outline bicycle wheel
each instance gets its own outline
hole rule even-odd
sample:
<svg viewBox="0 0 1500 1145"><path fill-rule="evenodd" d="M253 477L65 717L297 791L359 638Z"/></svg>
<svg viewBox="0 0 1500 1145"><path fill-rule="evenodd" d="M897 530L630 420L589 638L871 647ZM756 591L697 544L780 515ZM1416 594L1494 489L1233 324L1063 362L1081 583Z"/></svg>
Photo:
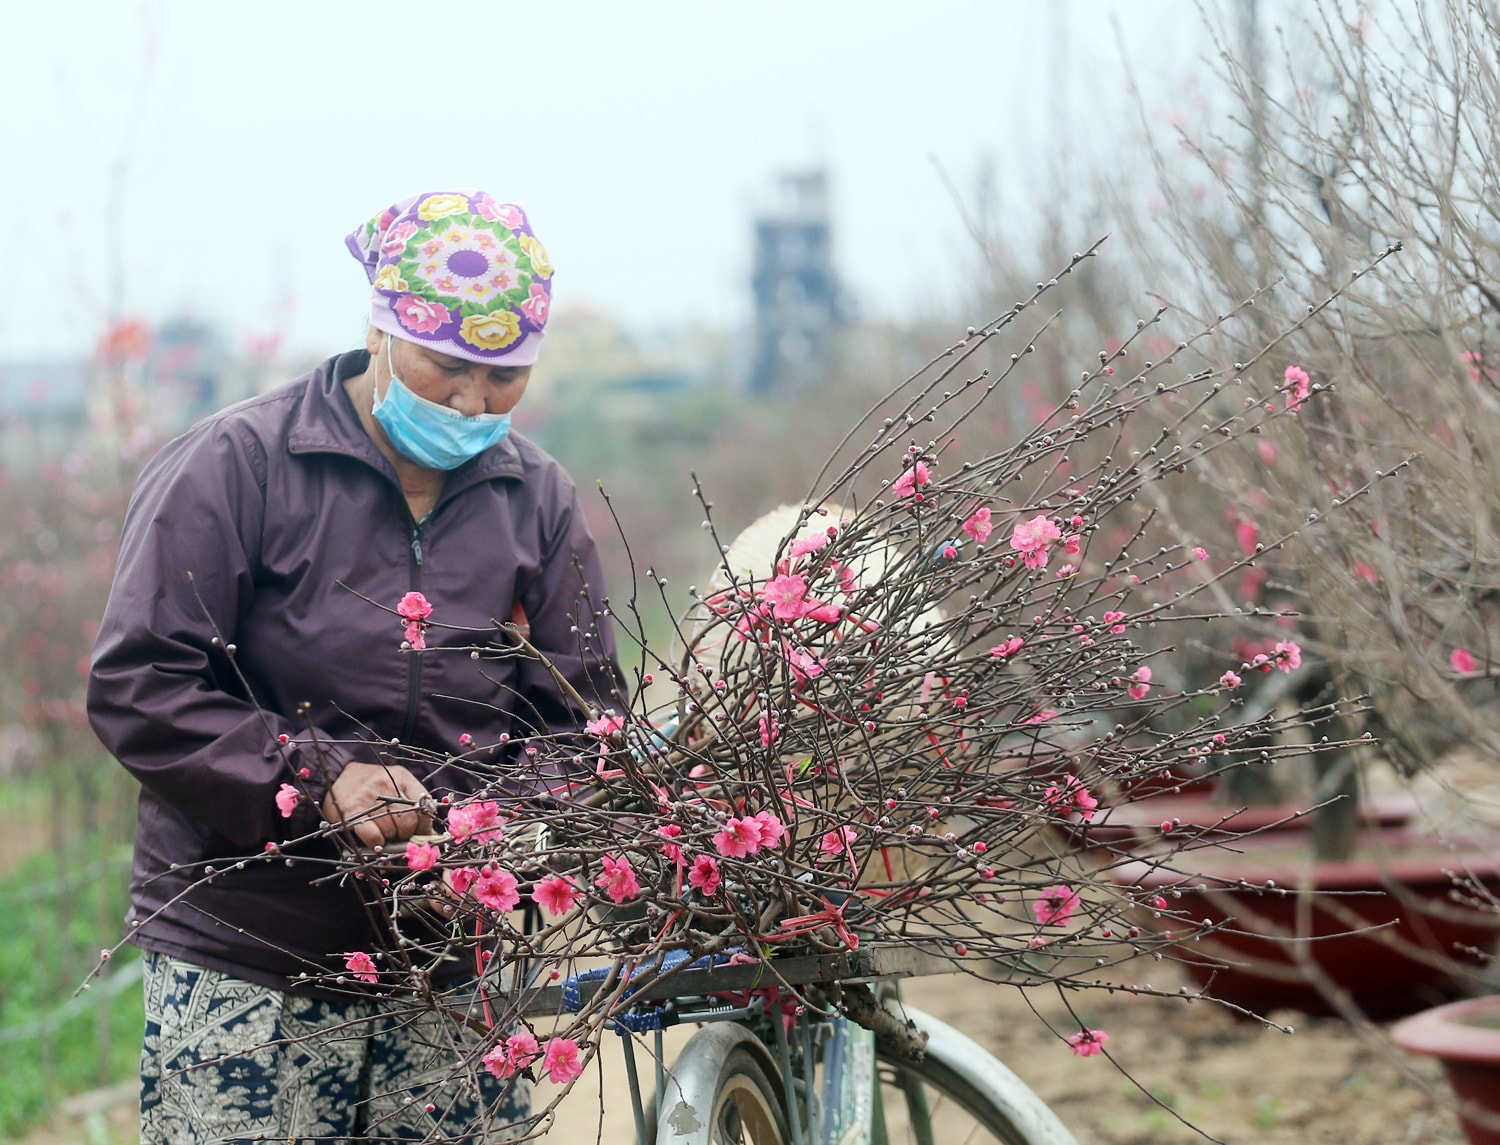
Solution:
<svg viewBox="0 0 1500 1145"><path fill-rule="evenodd" d="M703 1028L684 1047L668 1077L655 1137L657 1145L786 1145L790 1140L782 1090L774 1079L780 1076L760 1042L743 1027L727 1023Z"/></svg>
<svg viewBox="0 0 1500 1145"><path fill-rule="evenodd" d="M1010 1070L972 1040L946 1024L909 1006L901 1012L929 1035L926 1057L921 1062L907 1059L877 1043L876 1058L881 1100L876 1103L875 1141L899 1145L1077 1145L1076 1140L1046 1104Z"/></svg>

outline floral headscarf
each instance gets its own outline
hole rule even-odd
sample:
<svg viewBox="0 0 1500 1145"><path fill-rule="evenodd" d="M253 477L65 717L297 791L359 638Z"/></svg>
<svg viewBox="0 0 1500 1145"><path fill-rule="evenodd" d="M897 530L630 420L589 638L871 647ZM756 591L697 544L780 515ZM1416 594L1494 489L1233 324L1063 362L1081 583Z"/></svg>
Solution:
<svg viewBox="0 0 1500 1145"><path fill-rule="evenodd" d="M536 361L549 311L553 268L521 208L479 191L463 189L422 193L395 204L351 233L345 243L362 263L373 287L371 323L379 330L451 355L484 364L529 365Z"/></svg>

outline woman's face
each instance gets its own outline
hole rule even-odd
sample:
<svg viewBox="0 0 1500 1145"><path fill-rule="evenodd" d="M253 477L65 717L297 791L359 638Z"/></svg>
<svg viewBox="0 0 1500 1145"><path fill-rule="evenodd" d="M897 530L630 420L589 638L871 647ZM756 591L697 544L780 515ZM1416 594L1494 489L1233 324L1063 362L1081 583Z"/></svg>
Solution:
<svg viewBox="0 0 1500 1145"><path fill-rule="evenodd" d="M429 349L370 328L367 338L377 393L383 398L389 382L391 366L406 387L419 397L450 408L465 416L509 413L519 403L527 388L532 367L479 364ZM388 338L391 342L388 357L385 343Z"/></svg>

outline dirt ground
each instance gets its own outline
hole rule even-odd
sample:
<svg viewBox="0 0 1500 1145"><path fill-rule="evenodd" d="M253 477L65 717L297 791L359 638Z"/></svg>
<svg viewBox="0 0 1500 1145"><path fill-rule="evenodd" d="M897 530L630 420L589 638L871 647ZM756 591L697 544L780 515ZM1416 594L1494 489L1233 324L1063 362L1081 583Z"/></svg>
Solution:
<svg viewBox="0 0 1500 1145"><path fill-rule="evenodd" d="M1339 1019L1312 1019L1286 1010L1270 1017L1295 1029L1290 1035L1237 1020L1208 1003L1093 993L1076 996L1073 1003L1086 1023L1109 1032L1111 1060L1075 1058L1011 989L982 985L960 975L910 981L903 990L907 1001L966 1032L1001 1058L1052 1106L1083 1145L1169 1145L1215 1139L1245 1145L1463 1145L1439 1066L1429 1060L1410 1058L1391 1047L1381 1026L1358 1031ZM570 1094L548 1139L574 1145L595 1141L620 1145L634 1138L618 1050L611 1045L602 1056L605 1093L601 1102L597 1072L590 1072ZM119 1088L62 1102L57 1119L24 1139L27 1145L119 1145L135 1142L133 1093ZM1122 977L1171 989L1179 982L1170 964L1140 960L1116 971ZM1037 992L1030 998L1044 1018L1067 1025L1058 999ZM543 1084L537 1095L544 1100L552 1090Z"/></svg>

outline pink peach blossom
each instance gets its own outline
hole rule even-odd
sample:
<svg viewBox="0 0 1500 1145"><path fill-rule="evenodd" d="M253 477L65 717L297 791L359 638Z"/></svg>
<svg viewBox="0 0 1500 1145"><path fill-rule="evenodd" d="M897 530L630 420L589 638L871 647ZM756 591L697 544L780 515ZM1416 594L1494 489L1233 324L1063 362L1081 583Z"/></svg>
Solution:
<svg viewBox="0 0 1500 1145"><path fill-rule="evenodd" d="M603 872L595 881L595 885L604 889L614 903L620 904L636 897L641 894L641 887L627 857L604 856L602 860Z"/></svg>
<svg viewBox="0 0 1500 1145"><path fill-rule="evenodd" d="M576 1042L566 1037L552 1037L548 1042L541 1069L554 1084L567 1085L582 1074L582 1066L579 1059L579 1048Z"/></svg>
<svg viewBox="0 0 1500 1145"><path fill-rule="evenodd" d="M433 614L433 607L421 592L411 591L405 594L398 603L396 609L399 616L408 621L417 621L424 620Z"/></svg>
<svg viewBox="0 0 1500 1145"><path fill-rule="evenodd" d="M1275 643L1273 658L1277 667L1287 673L1300 667L1301 661L1301 647L1294 641L1284 641Z"/></svg>
<svg viewBox="0 0 1500 1145"><path fill-rule="evenodd" d="M1103 1043L1109 1039L1108 1033L1101 1029L1085 1029L1070 1036L1066 1039L1075 1055L1086 1058L1097 1054L1101 1054Z"/></svg>
<svg viewBox="0 0 1500 1145"><path fill-rule="evenodd" d="M772 606L772 614L775 618L783 620L794 620L804 616L807 610L805 600L807 589L806 581L802 576L794 574L783 574L774 578L766 584L762 594L766 602Z"/></svg>
<svg viewBox="0 0 1500 1145"><path fill-rule="evenodd" d="M905 470L893 483L891 487L891 492L899 498L913 497L921 487L930 483L931 477L929 468L925 462L919 460L910 468Z"/></svg>
<svg viewBox="0 0 1500 1145"><path fill-rule="evenodd" d="M825 532L819 532L810 536L796 538L791 543L788 551L790 559L795 560L800 557L822 549L829 543L829 535Z"/></svg>
<svg viewBox="0 0 1500 1145"><path fill-rule="evenodd" d="M474 888L475 897L481 904L499 913L506 913L514 909L519 903L518 880L514 874L506 870L486 867L482 870Z"/></svg>
<svg viewBox="0 0 1500 1145"><path fill-rule="evenodd" d="M1033 905L1033 912L1039 925L1065 924L1081 902L1080 897L1070 886L1058 885L1043 891L1039 899Z"/></svg>
<svg viewBox="0 0 1500 1145"><path fill-rule="evenodd" d="M585 725L585 731L590 734L598 736L602 738L607 737L623 729L626 722L624 717L608 712L595 719L589 720Z"/></svg>
<svg viewBox="0 0 1500 1145"><path fill-rule="evenodd" d="M362 951L348 952L345 958L345 967L357 978L368 983L374 983L378 981L378 973L374 962L368 953Z"/></svg>
<svg viewBox="0 0 1500 1145"><path fill-rule="evenodd" d="M435 867L440 858L440 849L434 844L426 843L408 842L405 851L405 858L409 869L416 871L427 870Z"/></svg>
<svg viewBox="0 0 1500 1145"><path fill-rule="evenodd" d="M727 820L723 828L714 835L713 842L717 851L725 857L740 858L759 852L762 844L762 833L761 826L753 817L741 818L732 817Z"/></svg>
<svg viewBox="0 0 1500 1145"><path fill-rule="evenodd" d="M1143 699L1150 690L1150 682L1152 675L1151 669L1147 666L1141 665L1131 677L1135 682L1127 685L1127 692L1134 699Z"/></svg>
<svg viewBox="0 0 1500 1145"><path fill-rule="evenodd" d="M1450 655L1450 665L1455 672L1462 673L1472 673L1478 668L1473 654L1462 648L1454 648Z"/></svg>
<svg viewBox="0 0 1500 1145"><path fill-rule="evenodd" d="M827 855L837 855L845 853L852 845L857 833L854 827L845 825L823 834L820 845L821 849Z"/></svg>
<svg viewBox="0 0 1500 1145"><path fill-rule="evenodd" d="M1243 554L1248 555L1254 554L1258 540L1258 525L1252 518L1243 518L1236 524L1234 529L1236 540Z"/></svg>
<svg viewBox="0 0 1500 1145"><path fill-rule="evenodd" d="M673 863L682 861L682 852L681 847L678 843L671 841L681 835L681 827L674 823L668 823L656 829L654 833L668 841L662 845L663 855Z"/></svg>
<svg viewBox="0 0 1500 1145"><path fill-rule="evenodd" d="M992 515L991 508L983 507L976 510L962 525L962 531L969 536L977 543L981 544L987 541L993 530Z"/></svg>
<svg viewBox="0 0 1500 1145"><path fill-rule="evenodd" d="M491 1075L500 1080L505 1080L514 1075L515 1071L510 1065L504 1042L499 1042L481 1057L481 1064Z"/></svg>
<svg viewBox="0 0 1500 1145"><path fill-rule="evenodd" d="M1044 801L1047 806L1057 809L1060 814L1067 815L1076 812L1083 821L1092 821L1098 807L1098 800L1091 795L1087 788L1076 776L1066 775L1060 784L1047 787L1044 792Z"/></svg>
<svg viewBox="0 0 1500 1145"><path fill-rule="evenodd" d="M1022 638L1013 636L989 650L989 656L994 659L1007 660L1013 656L1025 645Z"/></svg>
<svg viewBox="0 0 1500 1145"><path fill-rule="evenodd" d="M1061 539L1062 531L1046 514L1039 514L1028 521L1015 524L1010 542L1012 549L1023 554L1025 566L1030 569L1045 568L1047 564L1051 545Z"/></svg>
<svg viewBox="0 0 1500 1145"><path fill-rule="evenodd" d="M540 1055L540 1047L534 1034L529 1031L523 1030L506 1038L507 1051L517 1068L525 1068Z"/></svg>
<svg viewBox="0 0 1500 1145"><path fill-rule="evenodd" d="M448 811L448 828L455 840L460 842L471 838L477 842L499 842L504 834L499 804L492 800L475 800L468 803L455 805Z"/></svg>
<svg viewBox="0 0 1500 1145"><path fill-rule="evenodd" d="M765 848L774 847L786 835L786 828L780 817L768 810L762 810L753 817L760 831L760 847Z"/></svg>
<svg viewBox="0 0 1500 1145"><path fill-rule="evenodd" d="M761 714L758 721L760 742L763 747L769 747L779 738L780 730L779 724L774 717L769 717Z"/></svg>
<svg viewBox="0 0 1500 1145"><path fill-rule="evenodd" d="M712 896L717 892L721 884L721 876L717 862L709 855L699 855L694 860L688 875L689 884L696 888L706 896Z"/></svg>
<svg viewBox="0 0 1500 1145"><path fill-rule="evenodd" d="M803 685L823 675L826 670L826 661L810 652L799 648L791 648L786 651L786 658L799 685Z"/></svg>
<svg viewBox="0 0 1500 1145"><path fill-rule="evenodd" d="M451 870L447 875L447 879L454 893L460 897L464 896L470 888L479 877L479 871L470 867L462 867Z"/></svg>
<svg viewBox="0 0 1500 1145"><path fill-rule="evenodd" d="M805 618L822 623L836 623L842 619L843 613L838 605L830 603L820 603L808 597L804 605L805 610L804 614Z"/></svg>
<svg viewBox="0 0 1500 1145"><path fill-rule="evenodd" d="M1290 387L1293 393L1286 399L1286 409L1293 411L1298 410L1308 397L1310 390L1310 379L1306 371L1297 366L1293 365L1287 367L1284 373L1284 382L1283 389Z"/></svg>
<svg viewBox="0 0 1500 1145"><path fill-rule="evenodd" d="M575 906L581 895L579 888L571 879L558 875L551 875L541 880L534 886L531 896L534 902L549 915L559 916L566 913Z"/></svg>
<svg viewBox="0 0 1500 1145"><path fill-rule="evenodd" d="M536 1037L530 1031L522 1030L495 1045L482 1059L482 1064L496 1079L505 1080L528 1067L541 1053Z"/></svg>
<svg viewBox="0 0 1500 1145"><path fill-rule="evenodd" d="M301 797L297 789L290 784L282 783L275 794L275 803L282 817L287 818L292 815Z"/></svg>

